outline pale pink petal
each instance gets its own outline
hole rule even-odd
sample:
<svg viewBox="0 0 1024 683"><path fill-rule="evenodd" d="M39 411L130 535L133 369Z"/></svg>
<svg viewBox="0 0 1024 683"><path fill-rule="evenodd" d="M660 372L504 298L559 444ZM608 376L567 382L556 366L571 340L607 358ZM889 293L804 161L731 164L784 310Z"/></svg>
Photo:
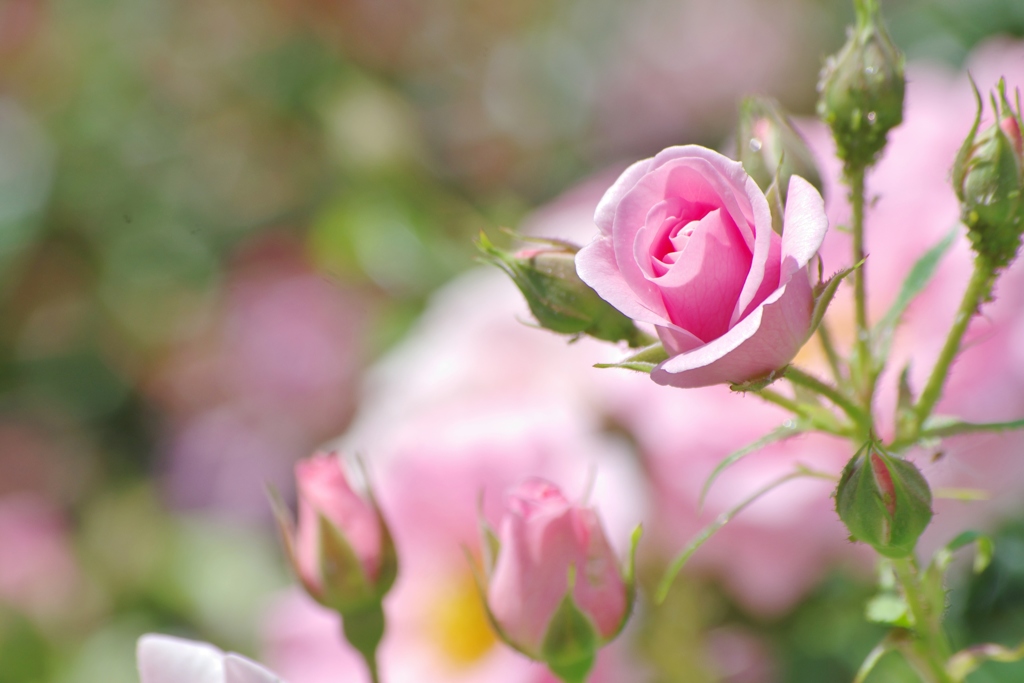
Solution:
<svg viewBox="0 0 1024 683"><path fill-rule="evenodd" d="M616 206L623 196L631 190L638 180L644 176L652 166L654 159L644 159L633 164L623 172L611 187L605 193L599 202L595 210L594 221L603 234L610 235Z"/></svg>
<svg viewBox="0 0 1024 683"><path fill-rule="evenodd" d="M799 176L791 176L786 205L782 242L782 271L780 275L781 284L787 283L794 273L808 264L821 247L827 232L828 222L822 197L812 185Z"/></svg>

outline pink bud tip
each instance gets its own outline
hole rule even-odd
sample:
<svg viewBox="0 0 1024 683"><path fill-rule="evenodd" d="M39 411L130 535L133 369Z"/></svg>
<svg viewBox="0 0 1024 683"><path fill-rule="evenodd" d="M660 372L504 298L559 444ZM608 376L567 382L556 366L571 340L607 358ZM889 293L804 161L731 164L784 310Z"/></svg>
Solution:
<svg viewBox="0 0 1024 683"><path fill-rule="evenodd" d="M1006 116L1000 122L1000 127L1004 133L1010 140L1019 156L1024 156L1024 140L1022 140L1022 135L1019 123L1016 117L1012 116Z"/></svg>

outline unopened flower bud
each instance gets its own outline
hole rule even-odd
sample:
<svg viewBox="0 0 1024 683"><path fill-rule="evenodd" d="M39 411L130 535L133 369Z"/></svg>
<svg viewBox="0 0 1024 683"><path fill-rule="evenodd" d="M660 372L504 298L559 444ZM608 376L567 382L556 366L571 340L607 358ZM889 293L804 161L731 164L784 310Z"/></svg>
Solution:
<svg viewBox="0 0 1024 683"><path fill-rule="evenodd" d="M764 192L768 192L771 185L777 181L777 186L781 188L784 203L789 185L790 176L799 175L822 191L821 177L813 157L804 139L793 127L780 104L772 98L750 97L741 102L737 136L738 157L747 173L754 179Z"/></svg>
<svg viewBox="0 0 1024 683"><path fill-rule="evenodd" d="M599 648L618 635L629 616L633 598L632 569L624 575L595 511L569 501L555 485L540 479L528 479L510 493L497 536L490 532L490 574L485 592L489 616L499 634L506 643L533 659L544 662L563 681L584 681Z"/></svg>
<svg viewBox="0 0 1024 683"><path fill-rule="evenodd" d="M296 464L295 474L298 491L298 523L295 529L282 510L277 511L293 569L306 590L317 602L342 614L354 614L379 604L394 582L397 572L396 552L388 529L372 495L360 495L353 490L339 457L335 454L319 453Z"/></svg>
<svg viewBox="0 0 1024 683"><path fill-rule="evenodd" d="M513 254L498 249L482 234L478 246L487 259L509 275L525 297L530 310L541 327L558 333L574 335L586 334L605 341L626 341L633 347L645 345L644 335L630 319L614 308L578 277L575 262L576 246L556 241L545 242L542 247L523 250Z"/></svg>
<svg viewBox="0 0 1024 683"><path fill-rule="evenodd" d="M996 122L978 133L983 103L978 95L978 111L974 124L958 154L953 169L953 185L961 204L961 218L968 229L968 235L976 252L988 259L995 268L1003 268L1013 260L1020 246L1024 223L1024 149L1021 138L1022 117L1019 100L1015 111L1006 97L1005 82L1001 80L998 86L999 98L992 97L992 107Z"/></svg>
<svg viewBox="0 0 1024 683"><path fill-rule="evenodd" d="M885 145L888 132L902 122L905 86L904 57L892 42L882 22L877 0L856 0L857 24L850 29L847 42L836 55L827 58L818 86L820 97L818 104L818 114L831 129L837 145L837 154L849 167L864 168L872 165Z"/></svg>
<svg viewBox="0 0 1024 683"><path fill-rule="evenodd" d="M858 454L846 465L835 494L837 512L854 540L867 543L882 555L893 558L906 557L913 552L918 539L932 518L930 488L917 467L908 461L868 447L864 454Z"/></svg>

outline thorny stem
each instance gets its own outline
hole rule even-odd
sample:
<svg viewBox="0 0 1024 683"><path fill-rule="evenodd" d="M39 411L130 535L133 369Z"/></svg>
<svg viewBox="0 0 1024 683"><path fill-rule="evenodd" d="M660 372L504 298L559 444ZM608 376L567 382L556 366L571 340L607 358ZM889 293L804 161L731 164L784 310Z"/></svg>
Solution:
<svg viewBox="0 0 1024 683"><path fill-rule="evenodd" d="M875 379L874 361L872 356L868 323L866 287L866 269L862 266L854 269L855 311L856 339L855 338L856 360L854 377L855 387L865 412L870 414L873 399ZM852 210L852 238L853 260L854 264L860 264L865 260L864 237L865 182L866 169L862 167L847 167L846 177L850 187L850 199Z"/></svg>
<svg viewBox="0 0 1024 683"><path fill-rule="evenodd" d="M845 380L842 369L840 358L836 350L830 333L824 320L822 320L816 331L836 383L841 387L844 385Z"/></svg>
<svg viewBox="0 0 1024 683"><path fill-rule="evenodd" d="M919 570L913 557L893 560L896 577L901 586L914 623L914 632L917 636L911 647L916 657L910 658L911 663L928 683L955 683L945 666L951 655L951 649L947 638L942 628L942 614L945 606L930 604L920 584Z"/></svg>

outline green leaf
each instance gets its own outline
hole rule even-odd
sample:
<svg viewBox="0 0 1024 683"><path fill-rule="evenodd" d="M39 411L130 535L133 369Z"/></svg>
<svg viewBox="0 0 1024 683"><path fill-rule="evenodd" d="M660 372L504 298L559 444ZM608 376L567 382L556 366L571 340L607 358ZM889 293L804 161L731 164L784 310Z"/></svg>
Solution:
<svg viewBox="0 0 1024 683"><path fill-rule="evenodd" d="M973 566L974 573L982 573L990 565L994 551L994 543L991 537L983 533L971 530L961 533L946 545L935 553L932 563L940 572L944 572L948 567L953 554L958 550L972 544L976 544L976 551Z"/></svg>
<svg viewBox="0 0 1024 683"><path fill-rule="evenodd" d="M593 367L602 368L618 368L627 369L650 374L656 366L665 360L669 357L660 341L642 349L636 353L617 363L597 364Z"/></svg>
<svg viewBox="0 0 1024 683"><path fill-rule="evenodd" d="M877 595L867 602L865 616L868 621L906 628L910 628L912 624L908 605L902 597L894 593L885 592Z"/></svg>
<svg viewBox="0 0 1024 683"><path fill-rule="evenodd" d="M953 230L935 246L930 249L916 261L902 285L901 290L885 315L876 326L872 336L876 343L875 355L883 363L888 356L895 330L908 306L923 290L931 280L941 259L953 244L957 231Z"/></svg>
<svg viewBox="0 0 1024 683"><path fill-rule="evenodd" d="M808 426L800 421L781 425L763 437L746 446L731 453L720 462L706 479L701 491L698 503L699 509L702 509L706 496L715 480L727 469L745 457L769 445L809 431Z"/></svg>

